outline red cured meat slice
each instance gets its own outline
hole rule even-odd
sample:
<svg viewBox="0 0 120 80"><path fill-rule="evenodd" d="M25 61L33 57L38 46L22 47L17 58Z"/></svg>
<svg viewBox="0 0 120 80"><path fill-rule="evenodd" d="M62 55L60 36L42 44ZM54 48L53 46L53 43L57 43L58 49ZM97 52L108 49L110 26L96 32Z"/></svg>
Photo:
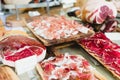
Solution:
<svg viewBox="0 0 120 80"><path fill-rule="evenodd" d="M102 58L103 62L106 64L110 64L114 62L114 60L115 62L114 57L111 56L111 55L104 52Z"/></svg>
<svg viewBox="0 0 120 80"><path fill-rule="evenodd" d="M105 52L107 53L112 56L112 57L118 59L116 58L120 58L120 52L116 51L113 49L114 50L109 50Z"/></svg>
<svg viewBox="0 0 120 80"><path fill-rule="evenodd" d="M84 74L79 74L79 76L77 76L81 79L79 80L88 80L86 79L90 80L94 80L92 79L91 78L91 74L89 73L86 74L82 73Z"/></svg>
<svg viewBox="0 0 120 80"><path fill-rule="evenodd" d="M8 48L12 49L16 49L16 50L22 47L27 46L31 46L32 45L42 47L44 49L46 48L36 40L32 38L20 35L13 35L15 36L10 36L6 38L4 38L4 39L0 41L0 48L4 49Z"/></svg>
<svg viewBox="0 0 120 80"><path fill-rule="evenodd" d="M2 60L4 64L14 67L14 62L17 60L21 59L34 55L36 55L37 61L39 62L45 58L46 50L46 48L40 43L36 40L32 38L20 35L15 35L13 36L9 36L5 38L0 41L0 55L1 53L4 57L3 60Z"/></svg>
<svg viewBox="0 0 120 80"><path fill-rule="evenodd" d="M84 60L82 60L83 62L82 61L83 67L87 68L89 65L88 61Z"/></svg>
<svg viewBox="0 0 120 80"><path fill-rule="evenodd" d="M19 52L14 53L14 55L8 56L5 57L6 60L14 61L15 63L16 60L20 60L20 59L28 57L34 55L34 53L29 49L27 48Z"/></svg>
<svg viewBox="0 0 120 80"><path fill-rule="evenodd" d="M89 38L92 39L101 39L108 40L109 42L109 40L103 33L99 32L98 33L94 33L96 34Z"/></svg>
<svg viewBox="0 0 120 80"><path fill-rule="evenodd" d="M77 56L72 55L69 57L73 60L77 58Z"/></svg>
<svg viewBox="0 0 120 80"><path fill-rule="evenodd" d="M38 55L42 54L43 50L41 47L33 46L28 49L32 50L36 55Z"/></svg>
<svg viewBox="0 0 120 80"><path fill-rule="evenodd" d="M21 50L20 51L18 50L17 52L15 51L10 54L6 53L8 54L4 53L5 55L5 59L7 60L14 61L24 58L34 55L37 55L38 56L42 54L43 53L43 49L39 47L34 46L30 47L31 46L25 46L24 48L20 48Z"/></svg>
<svg viewBox="0 0 120 80"><path fill-rule="evenodd" d="M120 68L117 64L113 63L110 65L110 69L114 70L116 74L117 73L120 77ZM119 63L119 65L120 65L120 64Z"/></svg>
<svg viewBox="0 0 120 80"><path fill-rule="evenodd" d="M111 41L102 33L96 33L95 35L89 38L80 40L80 43L86 45L84 46L89 46L89 45L92 47L92 45L89 44L91 44L93 44L97 46L95 47L104 48L102 49L111 48L115 48L113 49L118 48L120 48L120 46L119 46Z"/></svg>
<svg viewBox="0 0 120 80"><path fill-rule="evenodd" d="M89 52L94 52L90 54L94 54L99 56L98 57L101 61L102 59L102 63L108 65L110 68L111 69L116 72L119 76L120 74L120 46L114 43L107 38L103 33L99 32L97 33L91 37L83 39L79 41L81 45L82 44L88 51L89 49Z"/></svg>
<svg viewBox="0 0 120 80"><path fill-rule="evenodd" d="M120 59L116 59L116 61L114 62L120 69Z"/></svg>
<svg viewBox="0 0 120 80"><path fill-rule="evenodd" d="M50 63L46 64L45 63L44 71L48 74L52 73L50 72L55 69L55 65L54 65Z"/></svg>

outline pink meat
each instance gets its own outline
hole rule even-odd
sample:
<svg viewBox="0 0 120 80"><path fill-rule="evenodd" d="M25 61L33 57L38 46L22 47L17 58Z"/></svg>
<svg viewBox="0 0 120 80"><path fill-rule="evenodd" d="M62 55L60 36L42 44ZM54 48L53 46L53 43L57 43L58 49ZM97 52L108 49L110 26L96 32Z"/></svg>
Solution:
<svg viewBox="0 0 120 80"><path fill-rule="evenodd" d="M113 64L110 65L110 69L116 71L114 72L120 76L120 67L117 65L120 65L120 64L111 63Z"/></svg>
<svg viewBox="0 0 120 80"><path fill-rule="evenodd" d="M110 54L104 51L102 58L103 62L106 64L111 64L115 61L113 56Z"/></svg>
<svg viewBox="0 0 120 80"><path fill-rule="evenodd" d="M98 24L102 24L104 21L115 18L117 14L117 10L113 3L111 2L109 2L104 0L98 1L100 0L88 0L88 1L84 7L83 6L82 15L82 20L85 21L89 22L90 23Z"/></svg>

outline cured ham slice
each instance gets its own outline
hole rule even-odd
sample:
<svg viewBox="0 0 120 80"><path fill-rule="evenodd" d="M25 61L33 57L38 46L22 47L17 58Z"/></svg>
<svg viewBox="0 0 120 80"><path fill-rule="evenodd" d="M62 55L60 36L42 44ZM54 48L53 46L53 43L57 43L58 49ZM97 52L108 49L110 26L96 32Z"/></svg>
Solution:
<svg viewBox="0 0 120 80"><path fill-rule="evenodd" d="M88 38L83 38L85 39L78 40L78 44L80 44L88 53L94 57L101 63L110 71L114 74L113 75L120 79L119 75L120 77L120 46L114 43L103 34L104 33L98 32L100 33L97 33L94 35Z"/></svg>
<svg viewBox="0 0 120 80"><path fill-rule="evenodd" d="M80 33L83 33L88 34L89 29L87 28L83 25L76 22L77 21L67 19L63 16L44 16L40 17L40 18L33 21L27 24L27 26L28 26L32 29L33 29L36 34L44 38L45 39L50 40L54 40L58 39L57 40L71 37L72 36L76 35Z"/></svg>
<svg viewBox="0 0 120 80"><path fill-rule="evenodd" d="M106 20L112 19L116 17L117 13L117 9L116 8L112 2L109 2L104 0L98 1L100 0L89 0L85 5L82 10L82 14L81 17L83 21L88 21L86 22L97 24L101 24Z"/></svg>
<svg viewBox="0 0 120 80"><path fill-rule="evenodd" d="M65 55L60 55L55 57L51 57L42 61L43 62L40 62L38 66L40 66L39 71L40 74L43 80L101 80L96 77L94 71L96 70L88 63L89 62L82 57L83 56L74 55L70 55L67 53L63 54ZM100 79L103 80L105 79Z"/></svg>
<svg viewBox="0 0 120 80"><path fill-rule="evenodd" d="M46 50L46 48L36 40L32 38L20 35L12 35L14 36L9 36L5 38L0 41L0 52L2 59L3 63L10 66L14 67L15 60L16 61L30 56L35 55L37 56L37 61L39 62L45 58Z"/></svg>

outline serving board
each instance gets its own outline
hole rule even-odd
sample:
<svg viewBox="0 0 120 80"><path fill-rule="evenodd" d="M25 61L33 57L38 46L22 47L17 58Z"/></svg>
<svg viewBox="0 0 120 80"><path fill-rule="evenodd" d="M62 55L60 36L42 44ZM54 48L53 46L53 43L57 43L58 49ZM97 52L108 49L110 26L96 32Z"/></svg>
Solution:
<svg viewBox="0 0 120 80"><path fill-rule="evenodd" d="M96 70L94 70L95 77L99 80L108 80L105 78L106 77L101 74ZM37 70L43 80L45 80L44 77L45 76L41 73L44 73L43 69L41 68L40 64L37 64L36 67Z"/></svg>
<svg viewBox="0 0 120 80"><path fill-rule="evenodd" d="M120 80L120 76L116 75L116 73L112 70L110 70L110 67L102 62L102 60L98 57L96 57L98 56L93 54L95 53L91 53L88 49L84 48L86 47L84 46L80 44L79 44L85 51L93 57L98 61L109 71L110 71L115 79L116 80Z"/></svg>
<svg viewBox="0 0 120 80"><path fill-rule="evenodd" d="M29 21L25 20L24 19L24 23L25 23L27 28L41 41L45 46L50 46L62 43L67 42L74 41L78 39L90 36L95 33L94 32L93 30L88 30L88 33L83 33L79 32L79 33L73 36L70 36L66 38L56 39L51 40L43 38L43 37L35 33L35 32L31 27L30 29L31 25L29 23L33 20L39 18L37 17L33 18L28 20Z"/></svg>

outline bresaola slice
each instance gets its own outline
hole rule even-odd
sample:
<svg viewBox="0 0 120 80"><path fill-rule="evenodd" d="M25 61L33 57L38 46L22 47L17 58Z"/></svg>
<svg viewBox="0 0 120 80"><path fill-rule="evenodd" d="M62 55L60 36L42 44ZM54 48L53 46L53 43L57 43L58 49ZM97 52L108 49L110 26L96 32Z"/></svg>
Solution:
<svg viewBox="0 0 120 80"><path fill-rule="evenodd" d="M11 36L7 37L0 41L0 50L1 48L0 52L2 59L3 63L10 66L14 67L15 66L14 62L15 64L15 61L25 58L29 57L30 56L36 55L37 59L37 63L38 62L42 61L45 57L46 53L46 48L36 40L32 38L19 35L13 35L15 36Z"/></svg>
<svg viewBox="0 0 120 80"><path fill-rule="evenodd" d="M88 53L94 57L101 63L109 70L114 74L112 75L114 75L120 79L119 75L120 77L120 46L114 43L107 38L103 33L99 32L92 36L91 37L78 40L78 42L87 52L88 50Z"/></svg>

